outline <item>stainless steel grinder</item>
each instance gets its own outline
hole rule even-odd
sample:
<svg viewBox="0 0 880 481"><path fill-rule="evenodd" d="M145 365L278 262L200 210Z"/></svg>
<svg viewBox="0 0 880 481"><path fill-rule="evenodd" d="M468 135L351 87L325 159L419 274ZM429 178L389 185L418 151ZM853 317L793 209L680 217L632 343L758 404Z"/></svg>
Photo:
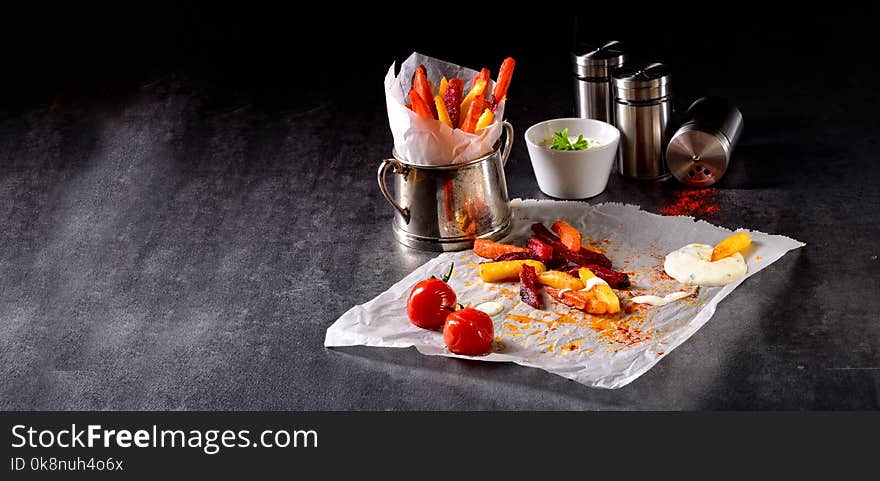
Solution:
<svg viewBox="0 0 880 481"><path fill-rule="evenodd" d="M703 97L694 102L688 109L686 121L673 136L666 150L666 158L668 167L674 176L684 184L695 187L705 187L715 184L724 174L729 166L731 154L741 134L743 119L739 110L727 100L715 97Z"/></svg>
<svg viewBox="0 0 880 481"><path fill-rule="evenodd" d="M660 62L647 65L628 65L613 71L612 76L614 99L614 123L622 135L619 146L618 169L620 174L628 178L642 180L659 180L669 177L669 172L664 161L664 151L670 135L670 122L673 109L671 101L671 78L670 69Z"/></svg>
<svg viewBox="0 0 880 481"><path fill-rule="evenodd" d="M625 63L625 57L621 43L616 40L602 44L585 45L572 55L574 71L577 112L578 117L603 121L609 123L613 123L611 72Z"/></svg>

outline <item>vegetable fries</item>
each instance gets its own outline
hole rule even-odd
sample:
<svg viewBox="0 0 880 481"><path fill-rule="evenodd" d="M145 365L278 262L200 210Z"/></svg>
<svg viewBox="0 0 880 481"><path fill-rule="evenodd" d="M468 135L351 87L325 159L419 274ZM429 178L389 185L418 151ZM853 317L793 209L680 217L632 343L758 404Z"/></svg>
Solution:
<svg viewBox="0 0 880 481"><path fill-rule="evenodd" d="M621 312L620 301L613 289L625 289L631 287L627 274L611 270L611 261L602 254L588 250L582 246L582 236L574 227L561 219L553 224L552 229L559 237L540 223L533 224L532 229L535 234L529 239L528 248L478 238L474 244L474 251L478 256L493 260L479 265L478 273L483 282L520 281L520 297L523 302L537 309L543 309L543 303L537 289L541 285L551 297L568 306L596 315L612 315Z"/></svg>
<svg viewBox="0 0 880 481"><path fill-rule="evenodd" d="M539 261L529 260L514 260L510 261L490 262L479 265L478 272L481 279L485 282L498 282L518 279L522 265L528 265L533 267L538 275L546 270L545 265Z"/></svg>
<svg viewBox="0 0 880 481"><path fill-rule="evenodd" d="M419 65L413 76L411 89L408 95L410 102L405 106L421 117L435 119L453 129L458 128L467 133L475 133L492 125L495 121L495 110L500 102L506 98L515 64L514 60L508 56L503 62L493 89L489 92L490 70L484 67L473 81L467 95L463 97L464 85L461 79L455 78L447 80L444 76L439 82L439 88L435 93L435 85L428 80L424 66Z"/></svg>
<svg viewBox="0 0 880 481"><path fill-rule="evenodd" d="M712 262L728 257L749 247L751 243L751 239L747 232L739 232L730 236L722 241L714 247L711 258Z"/></svg>

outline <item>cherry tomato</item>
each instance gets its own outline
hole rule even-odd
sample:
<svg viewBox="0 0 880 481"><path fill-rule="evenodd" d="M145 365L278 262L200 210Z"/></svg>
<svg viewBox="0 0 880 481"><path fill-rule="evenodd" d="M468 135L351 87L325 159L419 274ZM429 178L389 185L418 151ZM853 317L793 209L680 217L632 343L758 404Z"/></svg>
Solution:
<svg viewBox="0 0 880 481"><path fill-rule="evenodd" d="M414 286L408 298L407 305L407 313L410 320L413 324L421 328L434 330L442 327L447 316L456 307L456 295L452 288L443 280L432 278L421 281Z"/></svg>
<svg viewBox="0 0 880 481"><path fill-rule="evenodd" d="M450 351L457 354L474 356L487 354L491 351L494 335L494 328L491 318L485 313L472 308L466 308L448 314L443 330L444 340Z"/></svg>

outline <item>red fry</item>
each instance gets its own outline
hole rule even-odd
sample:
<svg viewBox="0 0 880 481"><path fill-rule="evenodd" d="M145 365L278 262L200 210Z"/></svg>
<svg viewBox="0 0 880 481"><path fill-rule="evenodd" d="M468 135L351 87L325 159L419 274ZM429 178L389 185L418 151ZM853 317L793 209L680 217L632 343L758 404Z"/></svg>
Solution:
<svg viewBox="0 0 880 481"><path fill-rule="evenodd" d="M419 65L416 69L413 79L413 83L412 87L424 101L432 115L432 118L437 119L438 117L434 100L433 92L428 82L424 66Z"/></svg>
<svg viewBox="0 0 880 481"><path fill-rule="evenodd" d="M422 117L427 118L434 118L429 106L416 91L415 89L410 89L409 95L411 102L412 110L417 114Z"/></svg>
<svg viewBox="0 0 880 481"><path fill-rule="evenodd" d="M612 262L603 254L592 252L582 248L576 252L572 251L565 246L555 234L554 234L541 223L536 223L532 225L532 230L539 239L549 244L553 247L554 258L580 265L586 265L595 264L603 267L612 268Z"/></svg>
<svg viewBox="0 0 880 481"><path fill-rule="evenodd" d="M543 305L542 300L538 294L537 289L537 275L534 267L526 264L522 266L519 274L521 286L520 293L521 300L532 307L539 309L543 309Z"/></svg>
<svg viewBox="0 0 880 481"><path fill-rule="evenodd" d="M478 95L471 103L463 122L461 128L464 132L471 133L475 132L477 122L485 107L485 99L482 95Z"/></svg>
<svg viewBox="0 0 880 481"><path fill-rule="evenodd" d="M553 250L552 246L533 235L529 240L528 247L534 255L544 262L549 262L553 257Z"/></svg>
<svg viewBox="0 0 880 481"><path fill-rule="evenodd" d="M454 78L449 80L446 92L444 97L444 101L452 123L453 127L459 126L460 116L460 107L463 97L463 91L464 85L462 80L458 78Z"/></svg>
<svg viewBox="0 0 880 481"><path fill-rule="evenodd" d="M491 262L496 262L516 260L532 260L541 261L541 259L536 256L531 252L511 252L500 255Z"/></svg>
<svg viewBox="0 0 880 481"><path fill-rule="evenodd" d="M499 71L499 75L494 88L493 95L497 103L505 99L510 83L515 65L515 61L512 57L508 57L503 62Z"/></svg>
<svg viewBox="0 0 880 481"><path fill-rule="evenodd" d="M590 265L579 265L567 269L567 272L577 278L580 268L588 268L593 274L607 282L613 289L627 289L631 287L631 283L628 274L597 265L592 264Z"/></svg>

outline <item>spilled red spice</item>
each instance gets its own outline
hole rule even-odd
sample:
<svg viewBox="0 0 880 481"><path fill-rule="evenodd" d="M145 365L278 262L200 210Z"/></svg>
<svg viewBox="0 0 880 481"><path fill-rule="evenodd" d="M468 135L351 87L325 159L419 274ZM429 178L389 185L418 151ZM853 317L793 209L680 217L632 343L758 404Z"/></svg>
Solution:
<svg viewBox="0 0 880 481"><path fill-rule="evenodd" d="M703 189L685 189L674 192L672 201L661 210L661 214L671 216L710 216L718 213L720 209L717 203L717 191L713 188L705 188Z"/></svg>

